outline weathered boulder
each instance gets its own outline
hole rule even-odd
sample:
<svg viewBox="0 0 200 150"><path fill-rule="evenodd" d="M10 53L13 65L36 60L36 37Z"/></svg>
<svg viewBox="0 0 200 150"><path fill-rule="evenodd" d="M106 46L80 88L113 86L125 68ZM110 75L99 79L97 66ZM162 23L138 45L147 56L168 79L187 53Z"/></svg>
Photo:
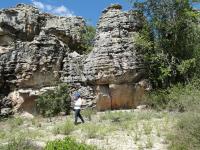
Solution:
<svg viewBox="0 0 200 150"><path fill-rule="evenodd" d="M142 18L141 14L137 13L129 12L124 12L118 7L111 7L110 7L103 11L103 13L98 24L97 29L94 48L87 58L84 65L84 72L86 75L88 81L93 81L98 84L105 84L114 83L119 84L124 83L137 82L142 76L144 72L144 67L139 55L138 50L135 48L134 39L138 32L142 28L142 24L140 24Z"/></svg>
<svg viewBox="0 0 200 150"><path fill-rule="evenodd" d="M46 23L44 27L42 27L42 30L47 34L51 34L56 36L60 40L66 44L72 49L70 50L76 50L77 43L79 43L81 39L81 34L85 25L85 21L80 17L60 17L51 15L47 15L49 16L45 17L46 21Z"/></svg>
<svg viewBox="0 0 200 150"><path fill-rule="evenodd" d="M29 89L33 91L41 90L42 88L55 86L64 76L68 79L70 66L69 64L67 70L64 63L72 61L69 54L76 50L78 44L80 44L81 34L85 26L84 20L80 17L63 17L55 16L39 12L39 10L35 7L23 4L19 4L14 8L4 9L0 11L0 97L0 102L4 102L2 98L9 95L13 109L22 109L28 111L32 111L34 105L34 101L38 95L31 95L30 92L24 93L19 91Z"/></svg>
<svg viewBox="0 0 200 150"><path fill-rule="evenodd" d="M41 17L40 16L39 11L38 9L28 5L20 4L14 8L4 9L0 11L0 43L4 45L11 44L8 42L14 42L14 38L17 39L19 39L23 41L29 41L33 40L34 37L39 34L40 30L40 25L41 27L43 18ZM8 41L4 39L9 39ZM3 43L1 42L4 41Z"/></svg>
<svg viewBox="0 0 200 150"><path fill-rule="evenodd" d="M121 5L116 5L112 5L103 11L102 15L98 24L97 29L94 48L85 61L84 68L84 73L86 77L87 82L97 85L97 91L98 95L96 99L97 101L97 107L99 110L123 108L132 108L136 106L141 99L140 94L142 96L139 91L144 89L136 84L144 77L145 71L139 50L135 47L135 37L137 36L138 32L143 26L142 21L143 17L140 13L131 11L129 12L125 12L121 10Z"/></svg>
<svg viewBox="0 0 200 150"><path fill-rule="evenodd" d="M12 104L11 100L7 97L5 97L1 99L0 102L0 117L5 117L12 114L13 113L12 108Z"/></svg>

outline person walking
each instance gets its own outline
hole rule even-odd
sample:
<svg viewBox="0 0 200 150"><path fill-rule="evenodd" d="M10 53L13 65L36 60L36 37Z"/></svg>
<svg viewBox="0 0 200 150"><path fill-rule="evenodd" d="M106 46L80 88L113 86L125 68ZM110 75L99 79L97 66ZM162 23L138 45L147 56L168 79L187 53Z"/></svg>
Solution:
<svg viewBox="0 0 200 150"><path fill-rule="evenodd" d="M83 124L84 122L84 120L81 114L80 113L83 100L82 99L80 93L76 93L75 96L75 103L74 107L75 113L75 120L74 124L77 125L78 116L81 120Z"/></svg>

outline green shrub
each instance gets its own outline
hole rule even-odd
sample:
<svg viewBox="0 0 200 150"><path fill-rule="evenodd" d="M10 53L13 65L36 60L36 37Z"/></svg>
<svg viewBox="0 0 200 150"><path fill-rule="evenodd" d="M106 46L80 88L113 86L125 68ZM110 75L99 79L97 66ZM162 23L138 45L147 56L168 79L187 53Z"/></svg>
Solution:
<svg viewBox="0 0 200 150"><path fill-rule="evenodd" d="M66 112L66 114L69 114L70 110L70 104L71 106L70 98L68 92L68 86L65 84L60 84L56 89L52 91L48 91L39 96L36 101L36 107L38 112L44 116L48 117L50 116L54 116L58 114L63 111L64 112Z"/></svg>
<svg viewBox="0 0 200 150"><path fill-rule="evenodd" d="M169 149L172 150L199 150L200 146L200 115L199 113L189 112L190 113L186 112L188 113L183 113L178 122L174 131L175 132L171 132L168 136L168 140L170 140L171 141Z"/></svg>
<svg viewBox="0 0 200 150"><path fill-rule="evenodd" d="M107 126L98 124L90 123L86 123L88 124L84 124L82 127L82 131L85 132L87 137L90 138L97 138L101 139L109 133L110 133L115 130L115 127L111 126Z"/></svg>
<svg viewBox="0 0 200 150"><path fill-rule="evenodd" d="M73 130L74 132L75 127L72 121L68 120L65 120L67 121L63 124L58 126L53 129L54 134L60 134L69 135Z"/></svg>
<svg viewBox="0 0 200 150"><path fill-rule="evenodd" d="M122 9L122 6L118 4L113 4L109 7L116 9Z"/></svg>
<svg viewBox="0 0 200 150"><path fill-rule="evenodd" d="M186 85L180 84L174 85L170 88L164 90L160 90L154 91L150 93L146 96L145 101L144 103L153 108L157 110L164 110L162 109L181 111L191 111L196 110L200 111L200 92L199 83L200 83L199 79L195 79L190 83Z"/></svg>
<svg viewBox="0 0 200 150"><path fill-rule="evenodd" d="M8 144L0 146L0 149L5 150L34 150L36 149L32 146L34 145L31 145L29 140L23 136L16 136L18 137L14 137L10 139L9 138Z"/></svg>
<svg viewBox="0 0 200 150"><path fill-rule="evenodd" d="M167 108L167 105L169 101L167 95L168 97L168 91L166 90L156 90L158 91L154 91L146 95L145 100L145 102L144 103L150 107L156 110L162 110Z"/></svg>
<svg viewBox="0 0 200 150"><path fill-rule="evenodd" d="M11 128L15 128L23 124L24 120L22 118L18 117L14 118L10 118L8 121L11 127Z"/></svg>
<svg viewBox="0 0 200 150"><path fill-rule="evenodd" d="M146 135L150 135L153 129L151 122L144 122L143 125L144 134Z"/></svg>
<svg viewBox="0 0 200 150"><path fill-rule="evenodd" d="M92 119L92 115L96 114L96 111L94 109L90 108L86 108L86 109L82 111L83 117L84 115L87 119L88 118L89 121L93 120Z"/></svg>
<svg viewBox="0 0 200 150"><path fill-rule="evenodd" d="M95 27L88 25L84 27L81 34L81 40L79 45L75 45L77 46L76 48L78 51L78 53L83 54L88 54L92 50L94 42L94 39L96 31Z"/></svg>
<svg viewBox="0 0 200 150"><path fill-rule="evenodd" d="M73 139L68 137L63 140L58 140L50 142L48 142L45 148L45 150L96 150L96 148L95 147L80 143L78 143Z"/></svg>
<svg viewBox="0 0 200 150"><path fill-rule="evenodd" d="M86 123L83 127L83 131L86 132L86 136L89 138L94 138L98 137L98 133L99 133L101 127L98 125L91 123L87 124Z"/></svg>
<svg viewBox="0 0 200 150"><path fill-rule="evenodd" d="M113 112L107 111L106 113L101 116L101 120L108 120L114 123L126 121L128 120L129 121L133 119L135 118L133 117L135 117L133 113L120 111L118 112Z"/></svg>

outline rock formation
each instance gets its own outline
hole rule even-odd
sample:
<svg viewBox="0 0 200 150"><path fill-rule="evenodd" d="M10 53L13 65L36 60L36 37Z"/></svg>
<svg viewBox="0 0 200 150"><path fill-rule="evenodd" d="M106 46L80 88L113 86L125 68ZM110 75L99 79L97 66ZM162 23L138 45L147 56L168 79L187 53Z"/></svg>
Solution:
<svg viewBox="0 0 200 150"><path fill-rule="evenodd" d="M34 101L38 95L47 90L56 86L59 81L66 82L70 85L72 91L79 90L83 95L87 101L88 105L92 106L97 103L97 110L125 108L131 108L136 106L140 100L144 90L144 84L140 84L144 76L144 67L142 63L141 55L134 45L134 38L142 27L142 15L136 12L123 12L120 5L113 5L104 10L97 27L94 49L89 55L83 55L79 54L80 50L78 48L81 43L81 35L84 30L85 24L84 20L80 17L61 17L39 12L37 8L23 4L19 4L14 8L4 9L0 11L0 100L1 110L8 108L2 104L5 100L11 100L16 109L20 108L26 110L33 111L34 107Z"/></svg>
<svg viewBox="0 0 200 150"><path fill-rule="evenodd" d="M39 12L37 8L19 3L15 8L5 9L0 11L0 85L0 90L1 98L5 96L13 101L14 105L26 105L23 109L29 107L33 107L35 99L42 89L56 85L63 73L64 61L70 59L70 53L76 50L76 46L79 45L81 33L85 25L84 20L80 17L69 17L71 18L55 16Z"/></svg>
<svg viewBox="0 0 200 150"><path fill-rule="evenodd" d="M98 94L97 99L97 109L102 110L108 109L131 108L137 106L138 102L143 94L141 93L140 86L138 86L139 81L144 78L144 68L141 57L139 52L136 48L134 42L136 35L137 37L138 32L143 26L142 22L143 16L136 12L123 12L120 5L112 5L103 11L103 13L97 26L97 30L96 35L94 48L87 58L84 65L84 72L87 78L86 80L96 85Z"/></svg>

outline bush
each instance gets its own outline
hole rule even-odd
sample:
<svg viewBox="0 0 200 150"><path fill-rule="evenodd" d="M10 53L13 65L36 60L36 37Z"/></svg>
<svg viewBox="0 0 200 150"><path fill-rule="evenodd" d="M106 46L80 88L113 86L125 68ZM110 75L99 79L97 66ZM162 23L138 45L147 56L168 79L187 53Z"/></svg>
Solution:
<svg viewBox="0 0 200 150"><path fill-rule="evenodd" d="M87 123L89 124L84 124L82 127L82 131L86 133L86 137L89 138L99 138L101 139L105 137L103 136L105 136L112 131L112 127L109 127L104 125L104 126L97 124L91 123Z"/></svg>
<svg viewBox="0 0 200 150"><path fill-rule="evenodd" d="M150 106L159 110L165 109L173 111L180 111L184 113L179 114L178 121L178 122L173 129L171 133L169 133L168 138L170 142L169 150L198 150L200 147L200 93L200 89L199 85L200 81L199 79L193 79L191 82L186 85L181 84L173 85L172 87L165 90L155 91L147 96L147 100L149 100L145 102Z"/></svg>
<svg viewBox="0 0 200 150"><path fill-rule="evenodd" d="M38 112L44 116L48 117L57 115L59 113L63 111L64 113L65 111L67 115L68 114L70 113L70 104L71 106L70 98L68 92L68 86L65 84L61 84L53 91L48 91L39 96L36 101L36 107Z"/></svg>
<svg viewBox="0 0 200 150"><path fill-rule="evenodd" d="M182 115L176 126L175 130L173 133L169 134L168 139L171 141L169 149L172 150L199 150L200 146L200 115L199 113L189 112L188 114L188 112L183 114Z"/></svg>
<svg viewBox="0 0 200 150"><path fill-rule="evenodd" d="M154 91L146 95L145 100L144 104L145 103L148 106L154 109L158 110L162 110L167 108L167 105L169 101L167 95L168 97L168 93L167 90L156 90L158 91Z"/></svg>
<svg viewBox="0 0 200 150"><path fill-rule="evenodd" d="M15 128L23 124L24 122L24 120L22 118L18 117L14 118L10 118L8 121L11 127L11 128Z"/></svg>
<svg viewBox="0 0 200 150"><path fill-rule="evenodd" d="M55 133L53 134L62 134L69 135L75 128L75 127L72 121L68 120L62 125L60 125L54 128L53 132Z"/></svg>
<svg viewBox="0 0 200 150"><path fill-rule="evenodd" d="M50 142L48 142L45 148L45 150L96 150L96 148L92 146L91 146L84 144L78 143L73 139L68 137L63 140L58 140Z"/></svg>
<svg viewBox="0 0 200 150"><path fill-rule="evenodd" d="M14 137L10 139L9 138L8 144L0 146L0 149L7 150L35 150L34 146L32 145L31 144L29 140L28 140L23 136L17 136L19 137Z"/></svg>
<svg viewBox="0 0 200 150"><path fill-rule="evenodd" d="M78 44L76 49L78 50L78 53L83 54L88 54L93 48L94 43L94 39L96 31L95 27L88 25L85 27L84 27L82 32L81 37L80 45L79 46Z"/></svg>
<svg viewBox="0 0 200 150"><path fill-rule="evenodd" d="M186 85L180 84L174 85L170 88L163 90L159 90L149 93L146 97L145 103L152 108L159 110L166 109L172 111L182 111L180 112L187 111L200 110L200 94L199 83L200 83L199 79L194 79L190 83Z"/></svg>
<svg viewBox="0 0 200 150"><path fill-rule="evenodd" d="M93 120L92 119L92 115L96 114L96 111L94 109L90 108L86 108L86 109L82 111L83 117L84 115L87 119L88 118L89 121Z"/></svg>

